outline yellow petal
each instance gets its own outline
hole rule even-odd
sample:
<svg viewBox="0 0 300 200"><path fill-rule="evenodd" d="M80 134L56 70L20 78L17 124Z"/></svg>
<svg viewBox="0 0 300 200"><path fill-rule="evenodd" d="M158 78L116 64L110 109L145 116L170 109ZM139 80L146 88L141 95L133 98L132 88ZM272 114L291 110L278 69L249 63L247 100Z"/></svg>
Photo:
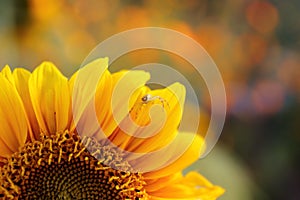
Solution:
<svg viewBox="0 0 300 200"><path fill-rule="evenodd" d="M160 190L160 189L173 184L178 180L182 178L182 174L181 172L177 172L177 173L169 175L169 176L159 178L155 179L146 179L145 181L146 183L145 188L148 193L153 192Z"/></svg>
<svg viewBox="0 0 300 200"><path fill-rule="evenodd" d="M109 97L106 97L109 99L108 104L109 109L103 122L103 129L106 135L111 135L110 140L115 137L115 136L119 138L120 136L119 134L115 135L110 134L116 129L119 124L128 114L131 108L138 97L138 93L134 92L139 88L143 86L150 77L149 73L142 71L122 71L112 75L112 86ZM114 138L113 141L116 145L118 143ZM102 101L99 97L95 101ZM121 143L125 143L124 139ZM98 116L100 121L100 116Z"/></svg>
<svg viewBox="0 0 300 200"><path fill-rule="evenodd" d="M27 130L28 132L27 123L28 121L26 117L25 110L20 97L17 91L13 85L0 73L0 106L1 104L0 111L0 146L1 144L0 152L0 156L5 157L9 156L25 143L27 136Z"/></svg>
<svg viewBox="0 0 300 200"><path fill-rule="evenodd" d="M17 150L17 148L12 146L8 146L2 138L3 137L10 137L7 134L3 135L5 134L1 134L0 141L1 148L0 151L0 156L8 158L11 155Z"/></svg>
<svg viewBox="0 0 300 200"><path fill-rule="evenodd" d="M181 184L187 185L188 186L192 188L194 188L194 190L198 197L201 197L201 199L206 200L212 200L216 199L224 193L225 191L224 189L211 183L204 177L200 174L197 172L193 171L191 172L190 172L185 176L181 182Z"/></svg>
<svg viewBox="0 0 300 200"><path fill-rule="evenodd" d="M2 69L1 73L6 79L7 77L7 79L10 83L14 85L15 84L12 74L10 67L7 65Z"/></svg>
<svg viewBox="0 0 300 200"><path fill-rule="evenodd" d="M93 61L89 63L78 71L77 73L73 75L69 82L72 95L72 105L73 121L71 126L71 130L77 130L78 134L87 136L91 136L97 132L100 128L101 121L100 124L96 115L100 113L106 115L107 109L107 96L102 96L105 94L110 94L111 82L111 77L110 73L106 70L108 66L108 58L101 58ZM97 109L105 109L102 113ZM96 99L97 97L102 99Z"/></svg>
<svg viewBox="0 0 300 200"><path fill-rule="evenodd" d="M178 134L172 143L166 149L158 151L156 156L156 153L146 155L140 158L135 161L133 160L133 165L137 166L143 169L149 168L149 170L153 169L156 171L150 171L144 174L146 179L153 179L168 176L177 172L181 171L190 165L198 159L204 150L204 142L203 138L197 135L190 133L178 133ZM148 161L148 167L146 163L147 163Z"/></svg>
<svg viewBox="0 0 300 200"><path fill-rule="evenodd" d="M36 68L29 79L29 90L32 103L35 114L36 114L37 120L42 132L49 134L54 133L59 131L63 131L67 129L70 121L69 111L70 107L70 95L68 81L52 63L48 62L44 62Z"/></svg>
<svg viewBox="0 0 300 200"><path fill-rule="evenodd" d="M8 65L6 65L1 72L7 79L7 80L15 86L23 102L23 103L29 122L28 121L29 133L30 139L34 140L38 138L40 131L32 105L29 93L28 84L28 80L30 76L30 72L22 68L16 68L13 73L11 71Z"/></svg>
<svg viewBox="0 0 300 200"><path fill-rule="evenodd" d="M112 123L109 119L111 115L112 111L111 107L111 103L112 83L112 76L108 70L106 70L103 75L103 76L98 84L95 96L95 101L94 103L99 126L105 135L106 136L97 134L96 136L98 140L108 137L112 132L110 128L109 124Z"/></svg>
<svg viewBox="0 0 300 200"><path fill-rule="evenodd" d="M14 83L15 81L15 86L23 102L29 121L30 131L30 136L31 140L34 140L39 138L40 130L35 114L33 108L30 96L28 82L30 76L30 72L22 68L17 68L13 71Z"/></svg>
<svg viewBox="0 0 300 200"><path fill-rule="evenodd" d="M148 193L151 197L151 199L161 200L165 199L166 200L175 199L194 200L198 199L205 200L214 200L224 193L224 189L218 186L212 184L200 174L196 172L191 172L183 177L177 176L170 181L169 180L169 184L156 190L148 190ZM156 182L159 184L159 181ZM146 188L147 190L147 185Z"/></svg>
<svg viewBox="0 0 300 200"><path fill-rule="evenodd" d="M76 130L76 125L73 118L74 118L73 109L76 109L73 104L74 100L73 101L74 95L74 86L76 78L78 74L78 71L76 71L71 77L68 82L69 86L71 101L71 106L70 113L71 119L70 128L70 132L74 132L75 128Z"/></svg>
<svg viewBox="0 0 300 200"><path fill-rule="evenodd" d="M159 90L150 91L145 90L139 93L139 96L136 100L129 117L125 118L120 125L121 129L117 132L115 137L113 138L113 142L117 144L122 143L125 150L136 153L146 153L158 150L171 142L176 137L176 130L181 119L185 95L185 90L184 86L178 83L175 83L167 88ZM143 96L148 94L153 98L146 102L142 101ZM125 144L122 140L128 141Z"/></svg>
<svg viewBox="0 0 300 200"><path fill-rule="evenodd" d="M134 109L134 105L137 100L141 98L139 97L146 93L150 90L148 87L144 86L135 91L129 98L129 102L127 114L124 112L122 116L123 117L121 120L121 116L117 123L112 113L110 120L111 120L110 124L114 131L112 135L109 138L113 143L119 147L119 148L128 150L127 147L129 146L129 142L132 138L134 134L134 133L137 129L136 124L136 122L130 118L131 113L135 112Z"/></svg>

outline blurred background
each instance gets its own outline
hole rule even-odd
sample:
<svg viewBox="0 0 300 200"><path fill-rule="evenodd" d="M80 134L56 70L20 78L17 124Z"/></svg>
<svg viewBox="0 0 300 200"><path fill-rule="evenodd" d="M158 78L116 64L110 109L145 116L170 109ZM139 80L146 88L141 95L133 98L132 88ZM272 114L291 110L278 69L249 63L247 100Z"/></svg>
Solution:
<svg viewBox="0 0 300 200"><path fill-rule="evenodd" d="M46 1L30 0L12 1L0 0L0 68L8 64L12 67L24 67L31 70L45 60L54 62L65 75L69 76L79 68L82 61L95 46L112 35L128 29L149 26L157 26L177 30L191 37L204 47L216 63L224 79L227 95L228 106L226 123L218 144L206 158L199 161L189 169L198 170L214 183L226 188L226 193L219 199L226 200L300 199L300 126L300 98L300 1L260 0L262 1L246 0L242 1L234 0L221 1L213 0L160 1L156 0L135 1L131 0L91 1L77 0L56 0ZM178 57L167 53L145 50L128 54L117 61L112 71L149 62L158 62L174 66L193 81L193 72L186 62ZM197 90L204 111L209 115L209 97L204 85ZM203 124L200 131L206 129Z"/></svg>

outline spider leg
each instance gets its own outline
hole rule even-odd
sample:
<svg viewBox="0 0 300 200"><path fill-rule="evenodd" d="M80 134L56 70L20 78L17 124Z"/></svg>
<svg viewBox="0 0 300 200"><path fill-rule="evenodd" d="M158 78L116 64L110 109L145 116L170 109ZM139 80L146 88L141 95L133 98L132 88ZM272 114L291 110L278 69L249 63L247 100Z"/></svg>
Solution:
<svg viewBox="0 0 300 200"><path fill-rule="evenodd" d="M159 96L156 97L160 100L160 101L163 107L164 109L165 107L165 103L168 107L169 109L170 107L170 106L168 102L163 98Z"/></svg>

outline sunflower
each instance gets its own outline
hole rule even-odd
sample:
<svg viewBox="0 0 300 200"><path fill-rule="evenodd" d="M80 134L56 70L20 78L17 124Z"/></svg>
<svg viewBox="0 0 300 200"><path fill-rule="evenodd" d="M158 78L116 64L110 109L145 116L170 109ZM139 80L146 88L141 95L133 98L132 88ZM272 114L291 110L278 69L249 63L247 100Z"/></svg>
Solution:
<svg viewBox="0 0 300 200"><path fill-rule="evenodd" d="M91 62L74 74L69 80L50 62L44 62L31 73L22 68L17 68L12 72L8 66L4 67L0 74L0 165L1 169L0 178L0 199L151 199L155 200L172 199L215 199L225 191L221 187L212 184L196 171L183 175L181 171L196 160L200 154L200 147L204 145L202 137L187 133L178 133L177 128L181 119L182 110L180 105L184 102L185 90L181 84L175 83L164 89L152 90L145 85L150 75L143 71L122 71L112 74L107 70L108 58L102 58ZM192 138L190 146L178 157L174 156L180 145ZM158 152L173 141L177 141L161 156L148 156L154 152ZM157 126L146 128L152 121L160 124L154 135L149 135ZM94 84L90 81L97 72L101 75L94 87L88 87ZM158 105L159 109L151 109ZM146 133L148 137L140 137Z"/></svg>

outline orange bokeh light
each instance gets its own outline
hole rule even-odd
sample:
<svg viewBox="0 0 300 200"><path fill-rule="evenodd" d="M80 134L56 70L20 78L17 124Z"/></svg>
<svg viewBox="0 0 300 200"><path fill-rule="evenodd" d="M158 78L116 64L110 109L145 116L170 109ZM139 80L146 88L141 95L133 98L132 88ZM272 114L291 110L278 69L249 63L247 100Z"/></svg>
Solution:
<svg viewBox="0 0 300 200"><path fill-rule="evenodd" d="M248 33L241 35L237 38L233 45L234 54L234 62L236 65L241 67L245 69L246 68L251 68L255 67L255 65L261 62L265 58L267 47L267 42L260 36L256 34L253 34Z"/></svg>
<svg viewBox="0 0 300 200"><path fill-rule="evenodd" d="M277 8L272 4L270 2L264 1L256 1L252 3L246 8L246 17L249 24L253 28L260 33L265 34L271 33L276 27L278 24L279 20L279 16Z"/></svg>

